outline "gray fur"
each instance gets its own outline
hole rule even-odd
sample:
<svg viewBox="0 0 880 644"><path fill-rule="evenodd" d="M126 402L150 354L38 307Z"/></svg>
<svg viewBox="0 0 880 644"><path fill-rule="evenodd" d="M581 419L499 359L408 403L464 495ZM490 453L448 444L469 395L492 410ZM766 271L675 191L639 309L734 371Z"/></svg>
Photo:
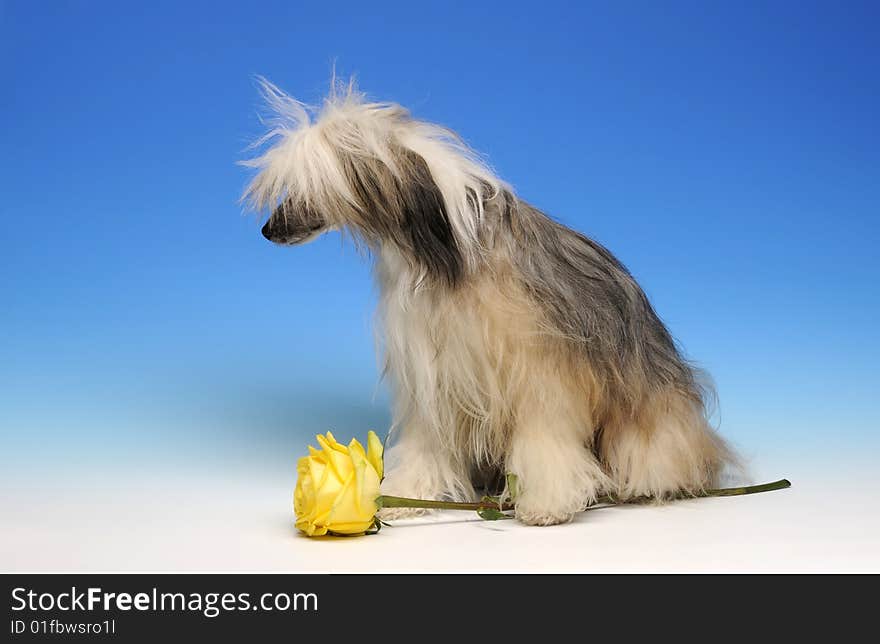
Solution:
<svg viewBox="0 0 880 644"><path fill-rule="evenodd" d="M505 245L531 295L556 326L555 332L570 340L574 349L581 351L606 383L609 393L621 403L631 407L646 396L671 386L695 400L702 400L704 393L696 371L687 362L641 288L623 264L599 243L558 223L536 208L507 194L493 211L499 217L500 225L496 227L494 243ZM651 391L640 391L645 384Z"/></svg>

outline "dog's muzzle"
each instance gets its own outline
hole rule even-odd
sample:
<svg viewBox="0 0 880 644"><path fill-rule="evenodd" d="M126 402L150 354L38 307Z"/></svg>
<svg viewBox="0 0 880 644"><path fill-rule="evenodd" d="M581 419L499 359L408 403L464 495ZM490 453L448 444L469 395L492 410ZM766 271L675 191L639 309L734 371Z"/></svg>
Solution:
<svg viewBox="0 0 880 644"><path fill-rule="evenodd" d="M328 229L327 225L320 216L315 213L307 211L294 211L290 203L286 203L275 210L261 229L262 235L268 240L281 245L292 245L306 243Z"/></svg>
<svg viewBox="0 0 880 644"><path fill-rule="evenodd" d="M324 226L293 228L284 225L276 226L270 221L265 224L261 230L263 236L268 240L274 243L284 245L292 245L301 244L311 240L326 230Z"/></svg>

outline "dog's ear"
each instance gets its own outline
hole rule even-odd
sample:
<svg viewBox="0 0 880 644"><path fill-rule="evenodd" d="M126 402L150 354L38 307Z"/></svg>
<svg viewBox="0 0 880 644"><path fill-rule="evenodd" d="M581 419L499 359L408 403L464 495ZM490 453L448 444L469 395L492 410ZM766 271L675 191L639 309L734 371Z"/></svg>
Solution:
<svg viewBox="0 0 880 644"><path fill-rule="evenodd" d="M403 200L402 227L415 259L430 275L450 286L456 285L462 278L464 271L464 259L451 224L444 200L427 164L420 155L408 151L404 156L407 162L406 181L399 189Z"/></svg>
<svg viewBox="0 0 880 644"><path fill-rule="evenodd" d="M445 202L425 160L414 152L402 148L397 150L395 171L376 159L345 158L345 173L349 178L355 197L363 208L362 220L357 223L362 233L380 242L393 242L410 261L424 271L429 278L450 286L457 285L464 273L464 259L449 218Z"/></svg>

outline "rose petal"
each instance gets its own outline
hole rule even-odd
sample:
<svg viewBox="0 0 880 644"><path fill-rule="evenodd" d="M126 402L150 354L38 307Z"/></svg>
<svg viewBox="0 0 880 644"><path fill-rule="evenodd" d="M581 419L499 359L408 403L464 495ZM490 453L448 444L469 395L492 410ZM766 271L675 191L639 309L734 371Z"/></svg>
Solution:
<svg viewBox="0 0 880 644"><path fill-rule="evenodd" d="M350 467L346 467L350 461L348 457L347 450L343 452L333 448L331 444L322 436L317 434L316 438L322 449L322 453L325 460L332 469L337 479L341 482L345 480L350 472Z"/></svg>
<svg viewBox="0 0 880 644"><path fill-rule="evenodd" d="M354 479L354 472L351 472L338 492L329 511L323 521L332 531L334 522L344 523L361 518L354 505L352 492Z"/></svg>
<svg viewBox="0 0 880 644"><path fill-rule="evenodd" d="M372 466L380 480L383 478L384 472L383 454L384 448L383 444L375 432L371 430L368 433L368 438L367 442L368 446L367 456L367 460Z"/></svg>
<svg viewBox="0 0 880 644"><path fill-rule="evenodd" d="M312 512L312 516L317 516L328 512L332 507L334 501L342 487L342 482L329 464L326 465L310 459L311 478L314 483L314 490L315 494Z"/></svg>
<svg viewBox="0 0 880 644"><path fill-rule="evenodd" d="M347 453L346 447L338 442L329 430L325 435L325 439L328 444L335 450L339 451L343 453Z"/></svg>
<svg viewBox="0 0 880 644"><path fill-rule="evenodd" d="M363 516L365 509L362 500L363 493L365 472L368 466L363 448L357 440L353 439L349 446L349 451L354 469L354 487L353 494L355 507L359 517ZM365 511L370 512L369 505Z"/></svg>
<svg viewBox="0 0 880 644"><path fill-rule="evenodd" d="M335 534L342 534L351 536L364 534L374 524L372 519L369 521L355 522L339 524L334 524L329 530Z"/></svg>

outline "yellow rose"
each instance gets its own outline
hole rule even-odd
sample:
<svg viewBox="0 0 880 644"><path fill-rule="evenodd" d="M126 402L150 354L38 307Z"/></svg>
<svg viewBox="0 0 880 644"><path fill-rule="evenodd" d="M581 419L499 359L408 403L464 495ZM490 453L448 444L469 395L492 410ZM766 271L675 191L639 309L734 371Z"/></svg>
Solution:
<svg viewBox="0 0 880 644"><path fill-rule="evenodd" d="M383 445L375 433L371 430L368 434L368 448L367 452L355 438L347 447L337 442L330 432L316 437L320 450L309 446L309 455L298 460L298 478L294 496L294 506L297 528L309 536L321 536L329 533L347 535L363 534L372 526L378 509L375 501L380 493L380 484L383 474Z"/></svg>

